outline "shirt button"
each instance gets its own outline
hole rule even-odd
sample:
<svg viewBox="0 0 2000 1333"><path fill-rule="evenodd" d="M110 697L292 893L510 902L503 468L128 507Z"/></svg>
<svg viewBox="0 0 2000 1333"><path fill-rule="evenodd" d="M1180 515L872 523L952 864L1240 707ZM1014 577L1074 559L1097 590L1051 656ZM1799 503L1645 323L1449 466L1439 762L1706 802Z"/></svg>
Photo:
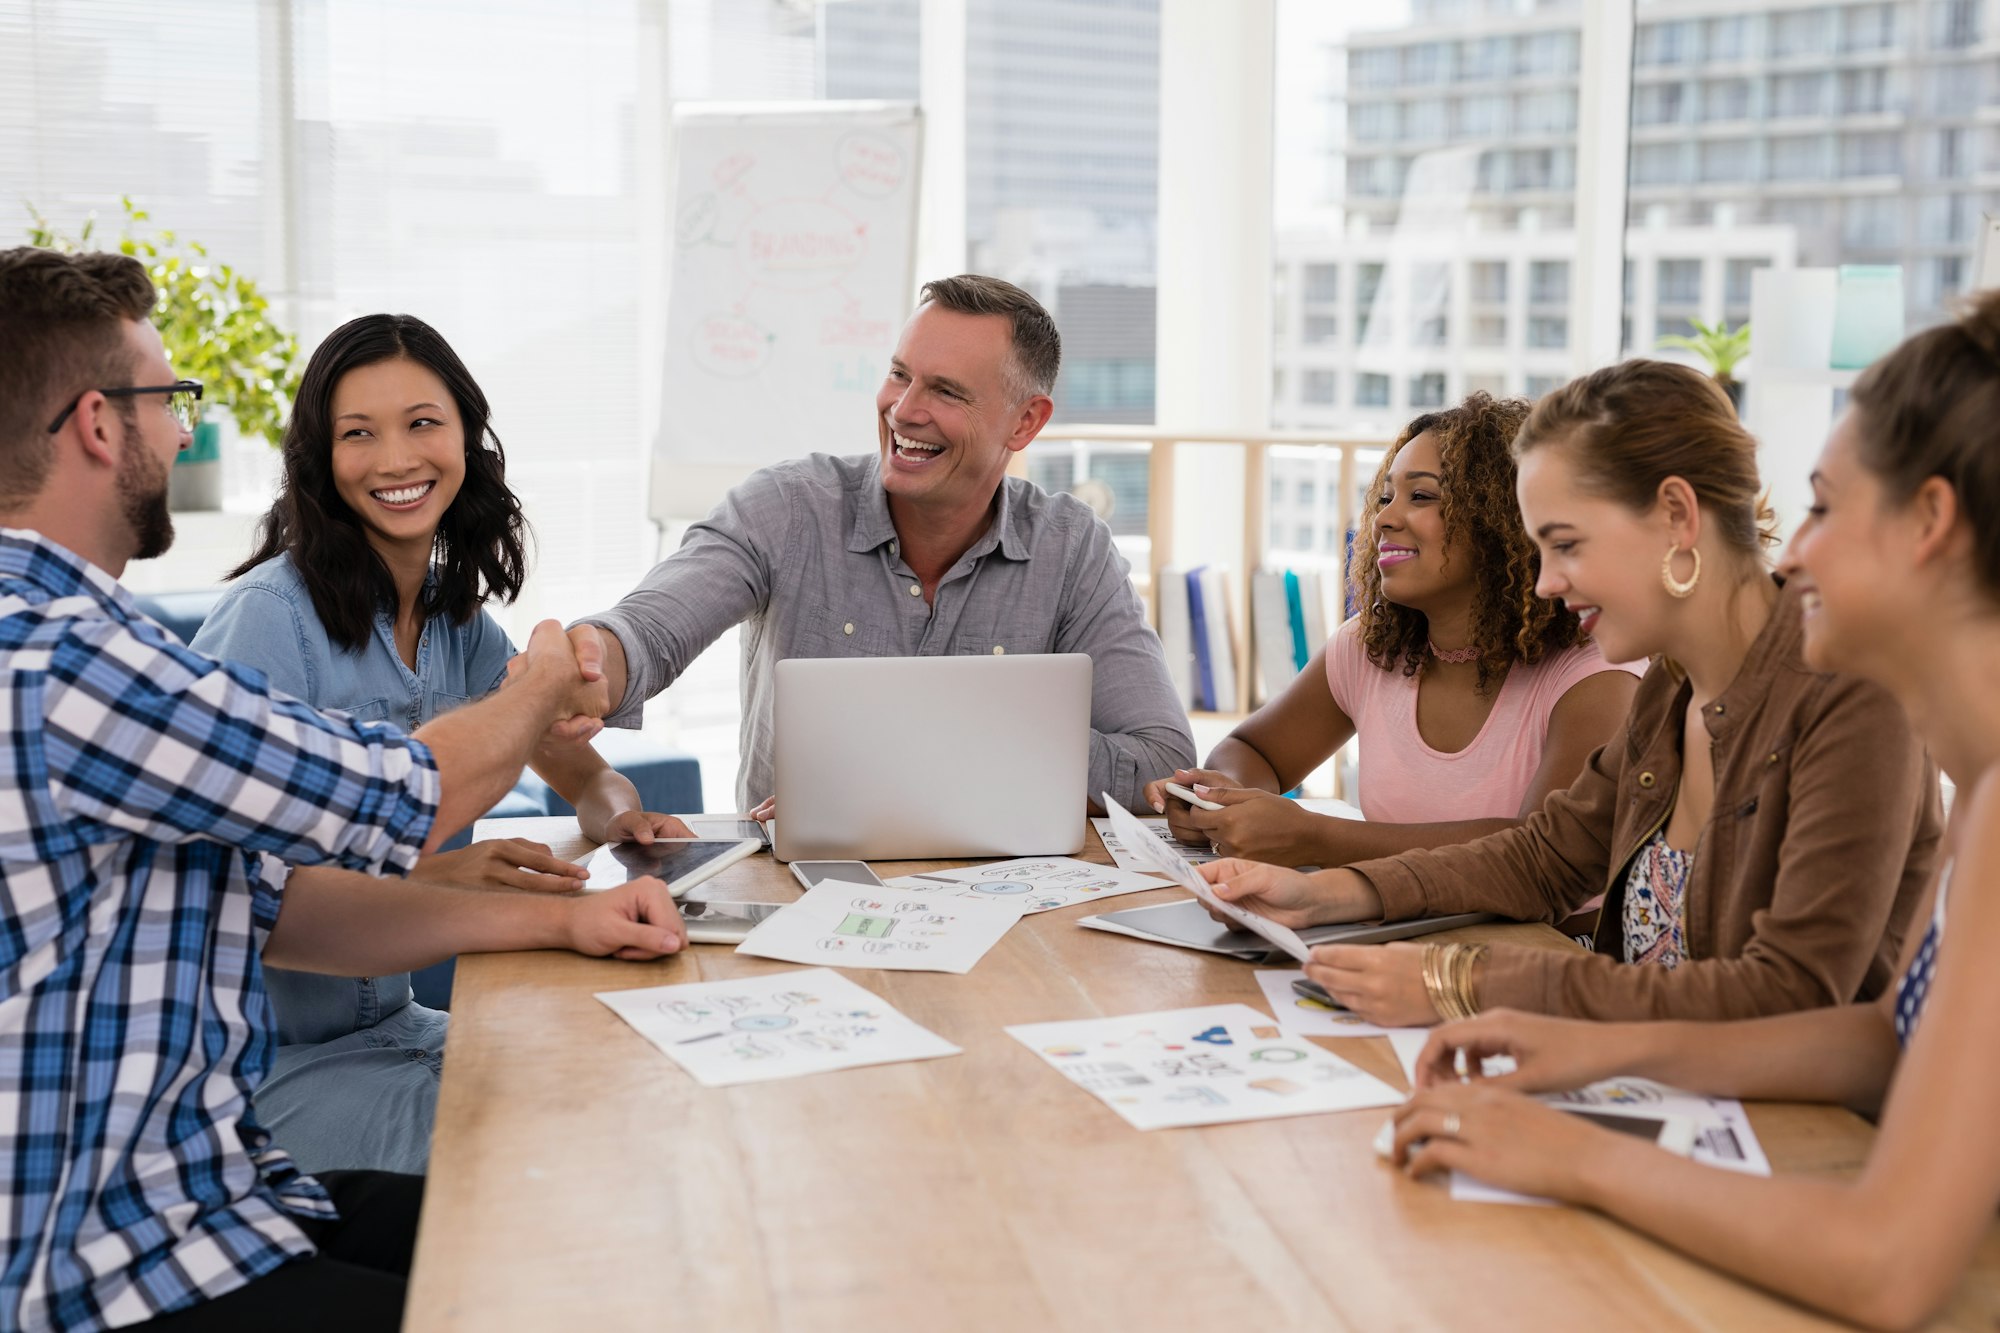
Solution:
<svg viewBox="0 0 2000 1333"><path fill-rule="evenodd" d="M853 622L846 622L843 627L844 634L850 636L854 633L855 628Z"/></svg>
<svg viewBox="0 0 2000 1333"><path fill-rule="evenodd" d="M1004 645L995 645L992 651L993 655L1004 655L1006 650L1005 651Z"/></svg>
<svg viewBox="0 0 2000 1333"><path fill-rule="evenodd" d="M1725 715L1726 710L1724 705L1718 703L1713 706L1713 711L1716 716L1721 716Z"/></svg>
<svg viewBox="0 0 2000 1333"><path fill-rule="evenodd" d="M1651 789L1656 783L1656 776L1650 771L1643 771L1638 778L1638 782L1641 787L1647 789Z"/></svg>
<svg viewBox="0 0 2000 1333"><path fill-rule="evenodd" d="M899 555L899 542L893 540L890 547L892 556Z"/></svg>
<svg viewBox="0 0 2000 1333"><path fill-rule="evenodd" d="M920 584L914 583L909 586L909 591L912 596L920 596L922 591Z"/></svg>

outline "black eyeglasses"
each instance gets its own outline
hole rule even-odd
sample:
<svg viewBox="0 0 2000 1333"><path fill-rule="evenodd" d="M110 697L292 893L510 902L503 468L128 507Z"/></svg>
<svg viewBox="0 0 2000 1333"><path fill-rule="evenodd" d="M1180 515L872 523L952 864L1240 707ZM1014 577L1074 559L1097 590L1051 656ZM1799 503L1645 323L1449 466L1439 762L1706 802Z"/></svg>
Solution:
<svg viewBox="0 0 2000 1333"><path fill-rule="evenodd" d="M168 407L181 427L192 432L199 419L199 403L203 395L203 386L199 381L181 380L169 385L108 388L94 390L110 398L158 394L168 395ZM82 397L93 390L86 390L70 403L48 428L47 433L56 434L79 405Z"/></svg>

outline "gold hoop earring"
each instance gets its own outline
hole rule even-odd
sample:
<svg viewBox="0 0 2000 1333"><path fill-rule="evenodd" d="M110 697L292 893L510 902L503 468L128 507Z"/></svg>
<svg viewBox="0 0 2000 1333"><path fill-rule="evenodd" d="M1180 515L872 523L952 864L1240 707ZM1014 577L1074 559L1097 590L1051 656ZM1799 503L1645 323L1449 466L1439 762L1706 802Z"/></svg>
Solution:
<svg viewBox="0 0 2000 1333"><path fill-rule="evenodd" d="M1662 581L1668 593L1676 599L1685 599L1693 593L1701 575L1701 557L1698 548L1689 548L1688 553L1693 557L1694 567L1686 582L1677 581L1673 571L1673 559L1680 551L1675 547L1670 547L1662 561Z"/></svg>

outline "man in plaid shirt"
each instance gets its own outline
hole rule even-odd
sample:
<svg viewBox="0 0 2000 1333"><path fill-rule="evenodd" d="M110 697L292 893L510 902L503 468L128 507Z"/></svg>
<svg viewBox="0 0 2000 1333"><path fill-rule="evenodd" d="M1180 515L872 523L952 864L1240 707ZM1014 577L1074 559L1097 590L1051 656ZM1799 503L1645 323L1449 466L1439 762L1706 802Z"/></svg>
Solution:
<svg viewBox="0 0 2000 1333"><path fill-rule="evenodd" d="M675 951L685 936L665 887L651 880L581 899L476 892L390 879L500 798L543 735L588 736L607 703L596 663L578 660L554 621L538 626L507 685L489 700L449 713L412 736L272 694L259 673L198 656L140 613L117 580L128 560L160 555L173 536L165 501L169 464L186 441L199 386L176 380L149 316L155 295L141 265L125 256L0 250L0 725L6 745L0 809L0 1328L393 1329L399 1324L422 1181L369 1171L302 1176L255 1121L249 1096L270 1065L276 1038L259 962L351 975L404 971L465 950L560 947L637 959Z"/></svg>

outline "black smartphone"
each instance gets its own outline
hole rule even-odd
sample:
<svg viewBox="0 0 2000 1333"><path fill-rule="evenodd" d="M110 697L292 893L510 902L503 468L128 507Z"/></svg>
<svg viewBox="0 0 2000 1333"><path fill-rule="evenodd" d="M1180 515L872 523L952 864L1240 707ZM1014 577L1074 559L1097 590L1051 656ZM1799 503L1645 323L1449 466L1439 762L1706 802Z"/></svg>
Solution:
<svg viewBox="0 0 2000 1333"><path fill-rule="evenodd" d="M1304 978L1292 980L1291 987L1296 994L1315 1001L1330 1008L1346 1012L1347 1008L1335 999L1317 982Z"/></svg>

